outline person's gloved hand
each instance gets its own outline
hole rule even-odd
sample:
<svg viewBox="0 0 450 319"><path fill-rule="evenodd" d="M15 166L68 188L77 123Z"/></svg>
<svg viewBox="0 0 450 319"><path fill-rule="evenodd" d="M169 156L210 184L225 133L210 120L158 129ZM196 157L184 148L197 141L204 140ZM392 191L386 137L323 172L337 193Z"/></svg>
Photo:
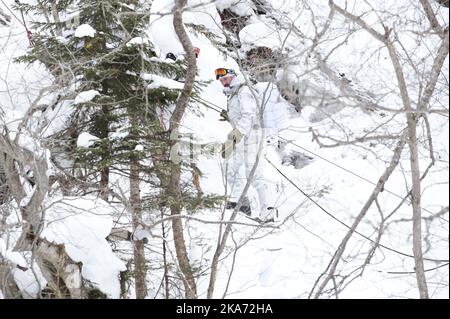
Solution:
<svg viewBox="0 0 450 319"><path fill-rule="evenodd" d="M220 114L221 118L220 121L228 121L229 123L229 119L228 112L226 110L222 110L222 112Z"/></svg>
<svg viewBox="0 0 450 319"><path fill-rule="evenodd" d="M243 137L243 135L238 129L234 128L228 135L228 141L232 141L234 144L235 145L240 143Z"/></svg>
<svg viewBox="0 0 450 319"><path fill-rule="evenodd" d="M233 129L228 135L227 140L226 142L222 144L222 158L227 159L229 159L233 153L236 147L236 144L239 144L244 136L243 135L238 129Z"/></svg>

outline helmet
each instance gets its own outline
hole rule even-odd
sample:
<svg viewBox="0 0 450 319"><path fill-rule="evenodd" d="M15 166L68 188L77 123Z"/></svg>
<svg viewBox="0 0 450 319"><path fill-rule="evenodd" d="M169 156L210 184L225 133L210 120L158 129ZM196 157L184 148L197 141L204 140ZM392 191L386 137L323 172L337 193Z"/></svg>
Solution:
<svg viewBox="0 0 450 319"><path fill-rule="evenodd" d="M196 47L194 47L194 52L197 58L199 57L200 52L200 48Z"/></svg>
<svg viewBox="0 0 450 319"><path fill-rule="evenodd" d="M222 77L229 75L232 75L237 76L237 74L234 69L221 68L217 68L215 71L216 80L217 80Z"/></svg>
<svg viewBox="0 0 450 319"><path fill-rule="evenodd" d="M167 52L166 59L170 59L174 61L176 61L177 58L173 53L169 52L168 54Z"/></svg>

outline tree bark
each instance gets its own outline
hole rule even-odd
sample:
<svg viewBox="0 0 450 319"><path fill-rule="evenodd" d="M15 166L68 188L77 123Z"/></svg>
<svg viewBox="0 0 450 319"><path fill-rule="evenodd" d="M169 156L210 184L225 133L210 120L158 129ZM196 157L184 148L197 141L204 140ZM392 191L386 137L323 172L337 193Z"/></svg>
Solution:
<svg viewBox="0 0 450 319"><path fill-rule="evenodd" d="M109 196L109 180L110 170L108 166L102 168L100 174L100 198L108 202ZM99 130L101 130L99 138L103 139L107 139L109 134L109 121L108 117L110 112L108 106L102 106L102 125ZM109 154L106 154L105 157L109 157Z"/></svg>
<svg viewBox="0 0 450 319"><path fill-rule="evenodd" d="M429 111L428 105L431 97L435 89L436 83L449 50L448 27L444 30L439 24L428 1L424 0L420 1L425 14L432 28L442 40L431 70L431 74L426 86L423 94L418 102L418 107L414 110L409 94L403 68L393 41L390 39L392 31L385 27L385 34L379 33L359 17L352 14L338 6L331 0L329 5L334 8L341 14L359 25L369 33L376 39L385 45L388 50L391 61L395 71L400 95L406 116L408 137L408 144L410 152L410 163L412 183L412 189L411 191L413 211L413 249L415 264L415 270L419 293L421 298L429 298L423 259L421 224L421 185L417 128L418 120L425 112ZM448 1L438 1L441 5L446 2L448 6Z"/></svg>
<svg viewBox="0 0 450 319"><path fill-rule="evenodd" d="M49 178L47 174L48 169L47 164L47 159L43 157L39 157L34 153L22 147L9 139L8 135L0 135L0 149L3 154L2 160L7 178L8 186L14 191L12 195L21 210L24 224L21 235L16 244L15 251L26 251L30 250L34 251L38 265L48 283L51 285L57 296L64 298L84 298L84 292L82 288L81 269L80 265L72 261L65 251L64 247L39 238L39 234L42 226L43 210L43 203L49 189ZM21 203L26 193L20 181L18 173L13 161L21 162L24 166L28 165L33 172L35 179L35 187L30 199L27 204Z"/></svg>
<svg viewBox="0 0 450 319"><path fill-rule="evenodd" d="M376 186L368 200L362 209L353 223L350 230L347 233L340 244L328 267L328 273L327 275L321 284L314 297L315 299L319 298L325 288L329 282L331 280L335 277L335 273L337 266L340 261L348 242L356 230L358 226L363 219L366 215L368 211L377 198L379 194L384 188L385 184L399 163L402 151L406 143L404 135L401 139L397 144L392 158L388 167L384 173L380 178Z"/></svg>
<svg viewBox="0 0 450 319"><path fill-rule="evenodd" d="M185 52L188 65L184 88L176 104L176 106L170 120L170 132L177 132L188 105L193 88L197 71L196 59L193 46L184 27L182 18L183 10L187 3L187 0L177 0L173 11L174 15L173 24L178 37L181 42ZM175 249L180 269L183 275L183 280L185 288L185 296L188 300L197 298L197 289L194 274L189 260L184 238L182 218L177 217L172 218L172 227L174 238ZM181 165L172 163L168 186L168 194L173 199L170 208L172 216L180 216L182 209L181 203L178 201L181 197L181 187L180 183L181 177ZM170 146L174 146L177 141L171 141Z"/></svg>
<svg viewBox="0 0 450 319"><path fill-rule="evenodd" d="M0 254L0 291L2 292L5 299L23 299L22 295L14 279L11 266L6 260L2 260L2 256Z"/></svg>
<svg viewBox="0 0 450 319"><path fill-rule="evenodd" d="M139 164L139 160L133 153L130 158L130 174L129 178L130 190L130 204L133 226L133 231L136 231L142 223L142 206L141 201L139 171L140 173ZM143 240L133 240L133 247L135 270L134 274L135 276L135 291L137 299L143 299L147 296L146 273L146 269L145 248ZM133 115L130 115L130 123L132 127L137 125L137 121Z"/></svg>
<svg viewBox="0 0 450 319"><path fill-rule="evenodd" d="M421 185L419 161L419 155L417 141L417 121L414 114L409 113L407 117L408 125L408 143L410 151L410 163L412 180L411 201L413 209L413 251L415 263L416 278L419 290L420 298L425 299L429 298L424 265L422 247L422 232L421 225L422 221L421 214Z"/></svg>

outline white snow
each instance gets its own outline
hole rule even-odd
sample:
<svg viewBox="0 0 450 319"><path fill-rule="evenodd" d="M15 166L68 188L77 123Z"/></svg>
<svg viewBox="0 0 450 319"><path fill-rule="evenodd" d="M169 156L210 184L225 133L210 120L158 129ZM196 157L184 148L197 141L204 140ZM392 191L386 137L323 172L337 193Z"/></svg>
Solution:
<svg viewBox="0 0 450 319"><path fill-rule="evenodd" d="M90 90L88 91L82 92L77 95L74 101L74 105L76 105L86 103L92 101L96 96L100 96L100 94L98 91L94 90Z"/></svg>
<svg viewBox="0 0 450 319"><path fill-rule="evenodd" d="M24 268L27 268L28 266L26 261L20 253L16 252L15 252L10 248L9 250L6 243L1 237L0 239L0 256L1 256L10 262L15 266L16 265L20 266Z"/></svg>
<svg viewBox="0 0 450 319"><path fill-rule="evenodd" d="M75 37L79 38L90 37L92 38L96 36L95 35L97 31L92 27L88 24L81 24L75 31Z"/></svg>
<svg viewBox="0 0 450 319"><path fill-rule="evenodd" d="M46 285L46 281L43 277L35 262L32 270L28 261L30 256L30 252L22 253L13 251L13 246L16 240L9 240L9 248L5 241L0 237L0 260L5 259L8 261L11 267L11 273L21 292L24 298L36 298L38 293L40 292L39 285L42 287ZM0 297L1 295L1 288L0 290ZM20 270L17 266L21 267Z"/></svg>
<svg viewBox="0 0 450 319"><path fill-rule="evenodd" d="M245 46L244 49L246 48L258 46L263 46L275 49L281 48L284 42L286 36L286 32L281 32L278 27L272 24L261 22L257 22L246 26L241 30L239 35L242 42Z"/></svg>
<svg viewBox="0 0 450 319"><path fill-rule="evenodd" d="M252 5L251 1L247 0L216 0L215 3L218 10L221 11L228 9L234 13L239 16L249 16L253 14Z"/></svg>
<svg viewBox="0 0 450 319"><path fill-rule="evenodd" d="M144 146L142 145L136 145L135 150L135 151L142 152L144 151Z"/></svg>
<svg viewBox="0 0 450 319"><path fill-rule="evenodd" d="M20 201L20 205L18 206L22 207L26 207L29 203L32 197L32 195L30 194L26 196Z"/></svg>
<svg viewBox="0 0 450 319"><path fill-rule="evenodd" d="M138 46L148 44L150 43L149 39L141 37L136 37L132 39L127 43L127 47Z"/></svg>
<svg viewBox="0 0 450 319"><path fill-rule="evenodd" d="M88 147L92 146L95 142L99 140L99 138L90 134L91 133L84 132L80 134L77 140L77 146L81 148L82 147L88 148Z"/></svg>
<svg viewBox="0 0 450 319"><path fill-rule="evenodd" d="M174 0L154 0L151 7L149 32L152 36L154 43L158 49L161 58L165 58L166 54L170 52L178 56L184 55L184 50L175 32L173 24L173 15L170 13L174 5ZM199 0L189 0L188 5L194 8L193 12L187 11L183 13L183 19L184 23L190 23L204 27L218 37L217 41L225 43L226 39L220 27L220 18L214 3L209 1ZM208 55L203 49L212 49L210 41L203 36L199 36L188 32L194 47L199 47L202 51L201 55L209 56L207 60L213 61L213 55Z"/></svg>
<svg viewBox="0 0 450 319"><path fill-rule="evenodd" d="M113 221L112 217L115 212L114 208L109 204L102 200L94 197L63 197L54 199L48 203L48 208L46 212L46 226L41 235L48 240L57 244L64 244L67 253L75 262L83 262L82 273L83 277L94 283L103 292L107 294L112 298L118 298L120 294L119 276L119 272L126 269L124 263L113 253L109 244L105 239L110 233L113 226Z"/></svg>
<svg viewBox="0 0 450 319"><path fill-rule="evenodd" d="M177 89L179 90L184 88L184 84L180 82L170 79L158 75L152 74L141 74L141 77L145 80L150 82L150 83L147 87L150 89L157 89L161 87L167 88L170 89Z"/></svg>
<svg viewBox="0 0 450 319"><path fill-rule="evenodd" d="M304 152L316 158L311 164L300 170L281 164L276 152L269 150L265 155L292 180L338 218L351 224L375 185L347 172L353 172L375 183L392 155L392 145L322 148L311 140L310 128L336 138L353 138L379 126L385 119L375 114L367 115L349 107L336 114L317 120L323 110L318 106L324 93L341 98L342 93L331 80L313 68L316 62L313 57L301 61L302 52L326 21L329 11L327 2L309 1L311 10L305 10L304 3L296 0L267 1L282 13L270 13L293 24L305 35L305 43L288 41L290 67L288 77L309 95L301 115L286 113L286 103L278 98L278 93L275 89L266 110L277 122L265 124L274 130L283 129L281 136L299 145L287 144L286 149ZM305 298L325 268L347 230L306 199L263 160L275 205L279 207L281 220L287 218L278 230L271 231L244 226L233 226L233 236L219 269L215 297L221 297L228 283L230 272L234 270L227 297L246 298ZM112 297L118 297L118 273L125 268L105 239L113 224L114 208L95 197L63 198L51 199L47 204L44 237L64 245L72 259L83 262L83 275ZM395 77L385 50L379 50L379 43L361 31L356 31L352 37L344 38L351 26L336 14L331 27L332 32L319 43L318 51L325 56L333 49L328 61L335 72L344 71L351 80L354 88L382 93L378 102L389 107L401 105L396 94ZM52 77L43 66L11 63L12 59L25 53L28 47L23 27L14 19L12 29L0 27L1 52L0 57L0 117L14 139L17 128L29 106L42 88L52 83ZM389 271L414 271L413 260L379 248L363 275L352 282L340 296L344 298L418 298L414 275L390 275ZM435 152L438 160L423 183L422 197L425 217L429 216L425 209L435 212L448 205L448 162L449 158L448 119L436 114L429 114ZM422 51L408 38L423 31L420 26L429 28L427 20L417 21L417 10L404 10L401 18L394 13L407 1L371 3L391 26L395 23L397 35L413 59L424 59L419 71L426 70L431 58L429 50L435 43L430 41L421 45ZM220 109L226 109L227 101L212 71L217 67L229 67L241 72L233 58L226 59L206 38L189 33L191 40L202 52L198 60L198 80L213 81L202 90L201 97ZM159 57L151 61L162 62L167 52L182 55L183 49L173 29L172 17L173 0L153 0L148 31ZM216 8L228 9L241 16L250 15L251 0L189 0L190 10L183 15L185 22L203 25L226 43ZM181 129L183 133L191 132L198 142L223 142L231 128L228 122L220 122L217 112L197 104L198 109L185 115ZM185 220L188 253L194 265L207 268L217 243L218 226ZM280 49L286 36L267 19L253 16L240 34L243 52L256 45ZM197 163L203 174L201 184L203 191L218 194L224 194L223 173L226 163L219 157L202 156ZM43 136L48 137L62 129L76 101L35 116L26 130L32 132L44 117L49 123ZM433 241L426 256L448 259L448 214L428 225L434 233L428 235ZM390 178L378 203L385 212L391 212L401 200L387 190L403 196L410 179L399 170ZM383 237L383 244L408 253L412 250L410 223L390 224ZM339 265L343 275L350 273L359 262L352 258L368 250L370 243L356 237L350 243L345 262ZM427 273L435 297L448 299L448 266ZM366 2L349 1L348 6L378 30L382 30L381 20ZM153 74L143 75L150 88L182 89L183 83ZM37 283L31 271L13 270L21 290L27 290L30 296L37 292ZM374 205L357 229L372 237L380 219L378 210ZM35 135L30 133L21 135L19 145L49 158ZM13 262L28 265L25 258L5 246L6 240L3 236L0 240L0 252ZM111 174L111 187L126 194L129 190L125 178ZM403 129L404 121L401 113L390 121L385 133ZM76 31L76 37L95 37L96 31L90 25L82 25ZM79 147L88 147L99 138L83 132L77 142ZM221 211L203 211L194 216L207 220L221 220ZM433 3L439 21L448 24L448 10ZM410 218L411 208L407 203L395 214L394 219ZM89 102L100 93L94 91L77 96L79 104ZM443 97L433 96L432 107L439 108L448 99L442 86ZM201 298L208 287L208 276L201 276L198 285ZM126 138L128 131L120 128L111 134L111 138ZM428 165L427 150L421 147L421 169ZM146 35L129 41L128 46L145 44ZM149 284L161 281L157 269L149 275ZM419 83L411 82L411 99L417 98ZM232 254L235 244L242 244L232 265ZM140 230L135 233L138 238L151 237L147 231ZM159 237L149 244L156 250L162 245ZM402 166L408 169L408 154L405 150L402 160ZM48 104L55 96L49 95L37 104ZM415 76L413 71L407 70L407 80ZM426 262L426 268L434 268L436 263ZM255 191L250 189L249 198L255 199ZM264 83L255 86L259 91L264 90ZM137 145L135 151L144 151L143 145ZM238 215L238 222L250 222ZM447 59L443 74L449 72ZM190 182L191 177L188 173L183 179ZM155 190L143 189L143 193L148 194ZM122 245L130 252L129 242ZM152 262L161 262L152 254ZM415 21L412 29L407 21ZM163 117L170 117L170 109Z"/></svg>
<svg viewBox="0 0 450 319"><path fill-rule="evenodd" d="M142 227L143 226L138 226L136 230L133 232L132 236L133 240L137 240L138 241L151 238L151 233L147 230Z"/></svg>

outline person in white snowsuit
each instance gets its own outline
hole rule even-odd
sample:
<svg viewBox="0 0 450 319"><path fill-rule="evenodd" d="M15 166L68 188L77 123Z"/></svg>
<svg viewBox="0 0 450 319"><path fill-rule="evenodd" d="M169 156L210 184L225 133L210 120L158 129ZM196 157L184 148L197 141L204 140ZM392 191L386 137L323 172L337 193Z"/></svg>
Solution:
<svg viewBox="0 0 450 319"><path fill-rule="evenodd" d="M231 209L236 207L238 201L241 196L259 153L259 163L256 168L255 173L251 181L251 185L258 193L260 212L259 219L264 222L274 221L276 214L276 209L270 205L269 182L264 175L264 165L265 161L264 152L265 140L261 150L260 145L264 124L261 123L260 115L261 101L257 101L248 86L246 85L242 76L237 76L233 70L228 69L227 75L219 76L216 71L217 78L225 88L224 91L228 98L228 110L225 114L226 119L231 123L233 130L229 135L229 139L225 145L232 145L232 149L225 150L228 165L227 178L230 195L227 208ZM250 204L246 198L240 210L251 216ZM239 172L243 166L245 170L244 176ZM229 143L233 138L235 143ZM259 94L255 91L257 99Z"/></svg>

